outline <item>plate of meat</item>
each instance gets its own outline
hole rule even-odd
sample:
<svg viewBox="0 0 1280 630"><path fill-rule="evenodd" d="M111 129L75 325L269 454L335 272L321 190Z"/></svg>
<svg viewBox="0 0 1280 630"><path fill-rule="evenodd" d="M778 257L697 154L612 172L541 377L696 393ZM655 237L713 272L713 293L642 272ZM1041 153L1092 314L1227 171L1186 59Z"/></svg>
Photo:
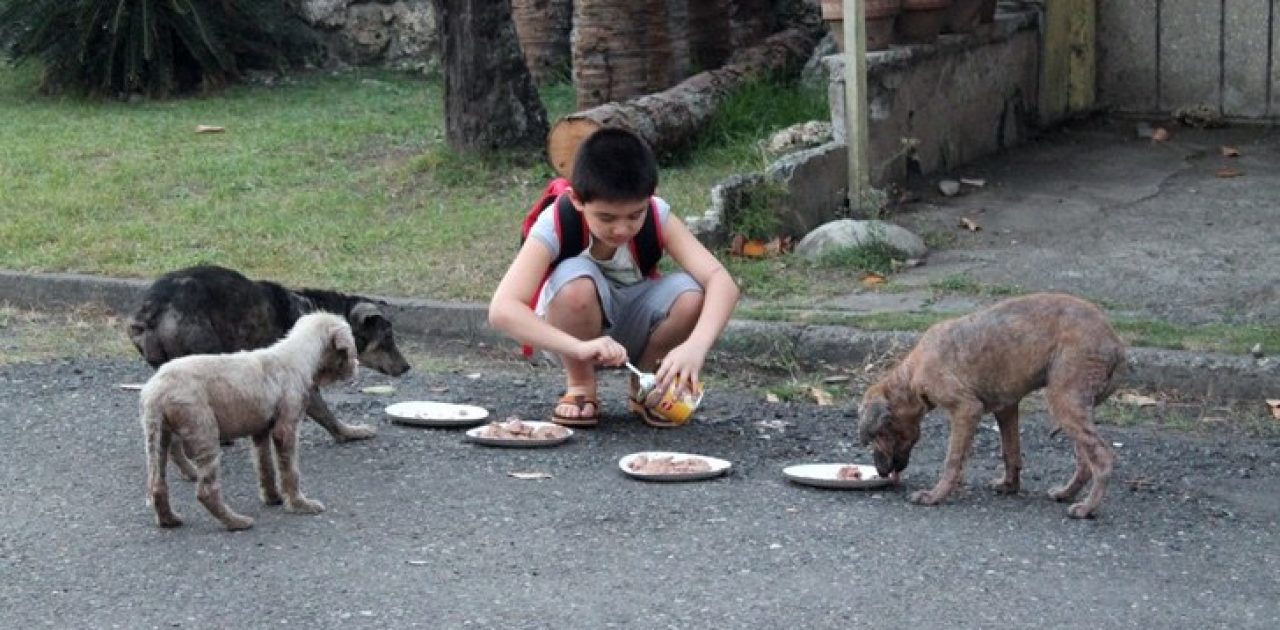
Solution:
<svg viewBox="0 0 1280 630"><path fill-rule="evenodd" d="M472 426L482 423L489 415L489 410L478 406L431 401L406 401L392 404L385 408L385 412L392 422L409 425L429 427L459 427Z"/></svg>
<svg viewBox="0 0 1280 630"><path fill-rule="evenodd" d="M507 447L541 447L558 445L568 441L574 433L571 429L549 422L523 420L513 415L503 421L493 422L468 430L465 435L467 440L481 445Z"/></svg>
<svg viewBox="0 0 1280 630"><path fill-rule="evenodd" d="M782 474L789 480L799 484L825 488L848 489L867 489L884 487L892 483L891 479L878 476L875 466L843 463L796 464L784 469Z"/></svg>
<svg viewBox="0 0 1280 630"><path fill-rule="evenodd" d="M688 481L712 478L726 473L731 467L731 462L718 458L686 453L662 451L647 451L627 455L619 460L619 466L623 473L637 479L656 481Z"/></svg>

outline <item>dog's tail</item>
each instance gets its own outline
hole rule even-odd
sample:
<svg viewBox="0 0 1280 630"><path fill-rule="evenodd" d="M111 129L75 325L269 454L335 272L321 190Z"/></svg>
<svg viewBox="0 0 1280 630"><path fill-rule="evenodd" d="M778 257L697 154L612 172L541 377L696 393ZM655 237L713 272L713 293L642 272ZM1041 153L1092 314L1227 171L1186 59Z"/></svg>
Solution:
<svg viewBox="0 0 1280 630"><path fill-rule="evenodd" d="M151 388L144 386L140 396L140 419L144 436L144 443L147 460L147 483L146 490L147 502L151 505L153 493L160 478L162 478L167 465L172 436L165 426L163 406L154 394Z"/></svg>

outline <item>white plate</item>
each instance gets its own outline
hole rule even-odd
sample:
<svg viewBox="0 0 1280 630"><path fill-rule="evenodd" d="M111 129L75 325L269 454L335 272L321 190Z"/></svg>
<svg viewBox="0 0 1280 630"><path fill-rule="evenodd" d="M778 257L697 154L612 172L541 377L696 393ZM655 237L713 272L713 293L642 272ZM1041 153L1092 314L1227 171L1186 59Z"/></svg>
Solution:
<svg viewBox="0 0 1280 630"><path fill-rule="evenodd" d="M470 428L465 434L466 439L471 442L488 446L513 447L531 448L552 446L561 444L572 438L574 432L567 427L563 427L568 433L562 438L543 439L498 438L488 437L483 434L488 425ZM541 421L520 420L522 423L536 429L553 425L553 423Z"/></svg>
<svg viewBox="0 0 1280 630"><path fill-rule="evenodd" d="M489 410L476 406L430 401L407 401L389 405L385 410L386 415L394 422L410 425L429 427L458 427L471 426L484 422L489 415Z"/></svg>
<svg viewBox="0 0 1280 630"><path fill-rule="evenodd" d="M637 479L656 481L688 481L712 478L726 473L731 467L731 462L718 458L688 453L661 451L646 451L626 455L619 460L619 466L623 473ZM704 460L710 464L711 470L703 472L666 474L653 474L641 473L631 470L629 466L632 460L642 455L650 458L670 456L677 460L689 458Z"/></svg>
<svg viewBox="0 0 1280 630"><path fill-rule="evenodd" d="M788 480L800 484L824 488L847 489L867 489L884 487L892 483L889 478L880 478L875 467L867 465L832 463L794 465L786 468L782 472ZM857 467L862 471L863 479L855 480L838 479L837 475L840 468L851 465Z"/></svg>

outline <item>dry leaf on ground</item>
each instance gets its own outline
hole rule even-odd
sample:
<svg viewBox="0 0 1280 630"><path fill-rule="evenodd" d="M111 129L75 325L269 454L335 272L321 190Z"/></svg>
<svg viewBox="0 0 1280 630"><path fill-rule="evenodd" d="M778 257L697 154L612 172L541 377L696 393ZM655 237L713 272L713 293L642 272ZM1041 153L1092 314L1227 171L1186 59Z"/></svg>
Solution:
<svg viewBox="0 0 1280 630"><path fill-rule="evenodd" d="M548 473L536 471L534 472L519 472L513 471L508 473L509 476L517 479L526 480L532 480L551 479L552 475Z"/></svg>
<svg viewBox="0 0 1280 630"><path fill-rule="evenodd" d="M1169 140L1170 134L1168 130L1162 127L1158 127L1153 130L1151 138L1153 142L1163 142Z"/></svg>
<svg viewBox="0 0 1280 630"><path fill-rule="evenodd" d="M816 404L820 406L830 406L834 404L831 394L825 390L821 388L810 386L807 390L808 394L812 397Z"/></svg>
<svg viewBox="0 0 1280 630"><path fill-rule="evenodd" d="M759 240L752 239L745 242L742 249L742 255L749 258L759 258L763 257L768 253L764 242Z"/></svg>
<svg viewBox="0 0 1280 630"><path fill-rule="evenodd" d="M981 226L977 222L970 218L966 217L960 217L959 222L960 222L960 226L972 232L981 231Z"/></svg>
<svg viewBox="0 0 1280 630"><path fill-rule="evenodd" d="M1266 402L1274 419L1280 422L1280 399L1267 399Z"/></svg>
<svg viewBox="0 0 1280 630"><path fill-rule="evenodd" d="M1232 178L1244 175L1243 172L1227 167L1219 169L1216 173L1216 176L1220 178Z"/></svg>
<svg viewBox="0 0 1280 630"><path fill-rule="evenodd" d="M1122 393L1117 396L1117 401L1121 403L1141 407L1153 406L1158 405L1158 401L1151 397L1143 395L1131 393Z"/></svg>
<svg viewBox="0 0 1280 630"><path fill-rule="evenodd" d="M883 284L887 281L885 277L877 273L872 272L867 272L859 281L865 286L874 286Z"/></svg>
<svg viewBox="0 0 1280 630"><path fill-rule="evenodd" d="M221 126L205 125L197 125L195 131L197 134L216 133L221 133L225 131L225 128Z"/></svg>
<svg viewBox="0 0 1280 630"><path fill-rule="evenodd" d="M1239 157L1240 153L1238 149L1234 147L1225 145L1220 147L1221 152L1222 156L1227 157Z"/></svg>

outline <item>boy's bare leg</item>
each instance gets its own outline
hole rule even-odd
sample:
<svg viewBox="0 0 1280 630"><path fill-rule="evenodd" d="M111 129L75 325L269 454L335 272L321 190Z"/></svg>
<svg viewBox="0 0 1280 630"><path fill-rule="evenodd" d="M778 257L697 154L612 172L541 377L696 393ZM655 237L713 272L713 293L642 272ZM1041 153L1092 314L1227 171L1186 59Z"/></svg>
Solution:
<svg viewBox="0 0 1280 630"><path fill-rule="evenodd" d="M697 322L702 310L703 293L695 291L686 291L677 297L664 320L656 327L651 335L637 366L643 371L652 372L656 370L658 361L678 345L687 340Z"/></svg>
<svg viewBox="0 0 1280 630"><path fill-rule="evenodd" d="M595 283L590 277L581 277L564 284L548 305L547 322L579 339L590 340L600 336L603 330L603 316ZM561 355L561 360L566 370L566 393L587 395L594 398L596 394L595 364L585 361L580 361ZM581 408L571 404L561 404L555 408L555 415L567 418L579 417L580 413L589 416L595 416L599 412L594 404Z"/></svg>

